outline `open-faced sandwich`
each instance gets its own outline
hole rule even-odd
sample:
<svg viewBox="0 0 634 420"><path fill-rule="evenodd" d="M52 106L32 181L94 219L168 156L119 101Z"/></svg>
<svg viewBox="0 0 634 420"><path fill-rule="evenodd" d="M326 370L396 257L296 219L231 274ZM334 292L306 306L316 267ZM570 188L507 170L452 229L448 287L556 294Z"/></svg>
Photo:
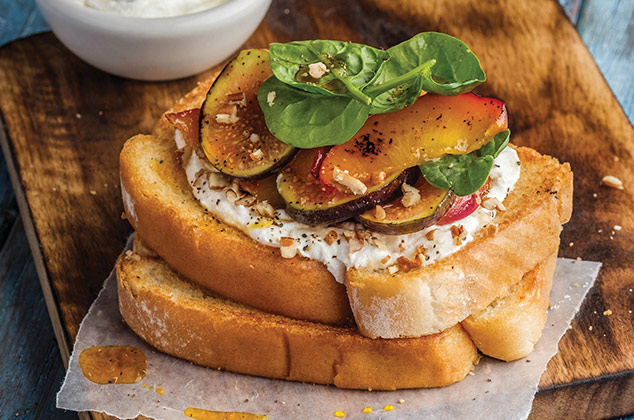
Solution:
<svg viewBox="0 0 634 420"><path fill-rule="evenodd" d="M231 60L217 78L202 83L161 117L152 135L137 135L127 141L119 158L125 214L135 230L135 251L121 257L117 265L120 311L127 324L147 342L162 351L207 366L260 376L335 385L342 388L387 389L444 386L463 379L483 354L509 361L529 355L543 330L562 223L569 219L572 208L572 174L568 165L528 148L511 146L505 103L470 92L486 78L477 58L463 42L440 33L422 33L387 50L347 42L318 40L269 45L269 50L244 50Z"/></svg>

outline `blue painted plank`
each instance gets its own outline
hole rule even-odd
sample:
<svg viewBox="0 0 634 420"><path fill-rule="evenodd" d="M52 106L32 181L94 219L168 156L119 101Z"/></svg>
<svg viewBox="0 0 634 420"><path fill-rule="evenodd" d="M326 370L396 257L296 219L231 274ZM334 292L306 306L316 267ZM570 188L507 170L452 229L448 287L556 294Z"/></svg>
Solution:
<svg viewBox="0 0 634 420"><path fill-rule="evenodd" d="M19 38L25 37L32 34L43 32L49 30L48 25L34 3L34 0L0 0L0 46Z"/></svg>
<svg viewBox="0 0 634 420"><path fill-rule="evenodd" d="M14 225L9 236L0 253L0 390L0 419L77 419L76 413L55 409L55 395L64 377L64 370L32 258L28 246L22 222L18 220Z"/></svg>
<svg viewBox="0 0 634 420"><path fill-rule="evenodd" d="M591 53L613 92L614 92L630 121L634 122L634 0L584 0L577 25L578 32Z"/></svg>

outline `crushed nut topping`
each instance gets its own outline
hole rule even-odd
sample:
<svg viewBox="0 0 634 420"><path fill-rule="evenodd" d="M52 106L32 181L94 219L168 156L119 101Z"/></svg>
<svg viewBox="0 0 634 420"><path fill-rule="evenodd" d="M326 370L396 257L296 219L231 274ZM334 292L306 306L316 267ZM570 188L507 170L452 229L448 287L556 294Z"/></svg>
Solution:
<svg viewBox="0 0 634 420"><path fill-rule="evenodd" d="M245 93L234 93L227 96L228 102L229 104L233 105L237 105L241 107L245 107L247 104L246 97Z"/></svg>
<svg viewBox="0 0 634 420"><path fill-rule="evenodd" d="M417 203L421 200L420 191L416 188L404 182L401 187L402 193L403 191L403 196L401 200L403 206L407 207L411 207Z"/></svg>
<svg viewBox="0 0 634 420"><path fill-rule="evenodd" d="M270 91L267 95L267 103L269 107L272 107L274 103L274 101L276 97L276 92L274 91Z"/></svg>
<svg viewBox="0 0 634 420"><path fill-rule="evenodd" d="M239 117L237 115L237 107L233 105L233 109L231 114L225 113L220 113L215 116L216 122L220 123L221 124L233 124L239 121Z"/></svg>
<svg viewBox="0 0 634 420"><path fill-rule="evenodd" d="M348 253L349 255L355 253L359 251L363 248L363 241L360 240L356 238L350 238L348 242L349 246L348 249Z"/></svg>
<svg viewBox="0 0 634 420"><path fill-rule="evenodd" d="M238 195L235 191L231 189L227 189L227 190L225 193L227 199L233 203L238 199Z"/></svg>
<svg viewBox="0 0 634 420"><path fill-rule="evenodd" d="M322 62L318 62L316 63L312 63L308 65L309 71L309 75L315 79L319 79L329 72L329 71L326 65Z"/></svg>
<svg viewBox="0 0 634 420"><path fill-rule="evenodd" d="M391 257L392 256L388 255L385 257L381 260L380 259L381 264L385 265L386 264L390 261Z"/></svg>
<svg viewBox="0 0 634 420"><path fill-rule="evenodd" d="M223 188L228 187L230 183L227 177L219 173L209 172L208 175L208 183L211 188Z"/></svg>
<svg viewBox="0 0 634 420"><path fill-rule="evenodd" d="M383 251L387 251L387 247L385 243L379 239L373 237L372 244L380 250Z"/></svg>
<svg viewBox="0 0 634 420"><path fill-rule="evenodd" d="M375 218L378 220L384 220L386 217L386 213L383 207L379 205L378 204L375 208Z"/></svg>
<svg viewBox="0 0 634 420"><path fill-rule="evenodd" d="M327 233L328 234L324 237L324 241L329 245L331 245L338 239L338 235L336 231L332 230Z"/></svg>
<svg viewBox="0 0 634 420"><path fill-rule="evenodd" d="M250 207L251 206L256 202L256 198L252 196L245 196L233 202L236 205L241 205L246 207Z"/></svg>
<svg viewBox="0 0 634 420"><path fill-rule="evenodd" d="M500 202L497 198L489 197L488 197L483 200L481 204L485 209L490 210L495 210L506 211L506 208L501 201Z"/></svg>
<svg viewBox="0 0 634 420"><path fill-rule="evenodd" d="M400 270L404 272L408 272L415 268L420 267L420 260L416 259L415 261L410 260L407 258L402 256L397 259L397 264Z"/></svg>
<svg viewBox="0 0 634 420"><path fill-rule="evenodd" d="M463 240L465 239L465 231L463 226L461 225L454 225L450 228L454 244L457 246L461 245Z"/></svg>
<svg viewBox="0 0 634 420"><path fill-rule="evenodd" d="M258 134L254 133L253 133L249 136L249 140L254 143L258 142L260 140L260 136Z"/></svg>
<svg viewBox="0 0 634 420"><path fill-rule="evenodd" d="M271 204L267 201L265 200L263 201L257 202L254 207L257 213L264 217L268 217L271 218L275 216L275 210Z"/></svg>
<svg viewBox="0 0 634 420"><path fill-rule="evenodd" d="M435 229L428 231L425 235L426 239L430 241L432 241L434 240L434 236L437 229Z"/></svg>
<svg viewBox="0 0 634 420"><path fill-rule="evenodd" d="M394 274L399 271L399 269L397 265L392 265L387 268L389 274Z"/></svg>
<svg viewBox="0 0 634 420"><path fill-rule="evenodd" d="M386 174L384 171L380 171L380 172L372 174L372 182L376 184L384 182L386 178Z"/></svg>
<svg viewBox="0 0 634 420"><path fill-rule="evenodd" d="M618 178L614 176L608 175L609 176L604 176L601 181L602 185L613 188L621 190L625 189L624 188L622 181Z"/></svg>
<svg viewBox="0 0 634 420"><path fill-rule="evenodd" d="M355 195L360 195L364 194L367 190L367 186L363 182L344 171L340 170L341 169L335 167L333 171L333 177L334 181L344 186L349 188L351 192Z"/></svg>
<svg viewBox="0 0 634 420"><path fill-rule="evenodd" d="M372 233L372 232L365 230L359 230L357 231L356 232L356 237L361 240L365 240L371 237Z"/></svg>
<svg viewBox="0 0 634 420"><path fill-rule="evenodd" d="M353 230L344 230L343 232L343 236L348 240L350 240L354 238L356 238L356 232Z"/></svg>
<svg viewBox="0 0 634 420"><path fill-rule="evenodd" d="M297 250L294 239L289 237L282 237L280 240L280 250L282 258L293 258L297 254Z"/></svg>
<svg viewBox="0 0 634 420"><path fill-rule="evenodd" d="M263 159L264 157L264 152L261 150L263 149L258 149L256 150L250 154L250 158L255 161L259 161Z"/></svg>

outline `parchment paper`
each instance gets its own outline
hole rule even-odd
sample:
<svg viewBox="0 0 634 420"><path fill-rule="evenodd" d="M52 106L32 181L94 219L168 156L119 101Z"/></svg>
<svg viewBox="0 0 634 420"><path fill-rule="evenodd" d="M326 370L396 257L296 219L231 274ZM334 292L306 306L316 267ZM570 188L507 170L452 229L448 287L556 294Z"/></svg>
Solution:
<svg viewBox="0 0 634 420"><path fill-rule="evenodd" d="M559 258L550 299L551 305L543 335L533 352L525 359L508 363L485 357L465 380L445 388L380 392L341 390L331 386L298 383L260 378L209 369L157 352L137 337L123 322L118 310L115 274L111 273L80 327L65 380L57 396L57 407L69 410L102 412L121 418L133 418L140 414L160 420L185 419L184 410L189 407L220 411L237 411L271 415L269 419L333 419L335 410L344 410L347 419L524 419L528 417L539 380L549 360L557 351L558 341L563 335L597 276L601 264ZM78 364L78 356L85 348L97 345L130 345L139 348L148 356L147 376L135 385L98 385L85 379ZM383 411L387 403L395 406L393 411ZM368 405L375 411L370 414L362 413ZM164 395L155 392L160 387L164 388Z"/></svg>

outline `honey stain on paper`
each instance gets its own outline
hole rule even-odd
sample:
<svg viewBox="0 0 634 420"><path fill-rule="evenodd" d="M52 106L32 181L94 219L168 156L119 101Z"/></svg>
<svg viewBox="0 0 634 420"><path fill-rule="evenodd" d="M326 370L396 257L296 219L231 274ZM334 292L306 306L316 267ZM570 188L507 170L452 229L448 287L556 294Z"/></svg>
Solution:
<svg viewBox="0 0 634 420"><path fill-rule="evenodd" d="M146 355L140 350L131 346L95 346L84 349L79 357L79 365L85 377L91 381L100 384L130 384L135 383L142 379L146 375L147 363Z"/></svg>

